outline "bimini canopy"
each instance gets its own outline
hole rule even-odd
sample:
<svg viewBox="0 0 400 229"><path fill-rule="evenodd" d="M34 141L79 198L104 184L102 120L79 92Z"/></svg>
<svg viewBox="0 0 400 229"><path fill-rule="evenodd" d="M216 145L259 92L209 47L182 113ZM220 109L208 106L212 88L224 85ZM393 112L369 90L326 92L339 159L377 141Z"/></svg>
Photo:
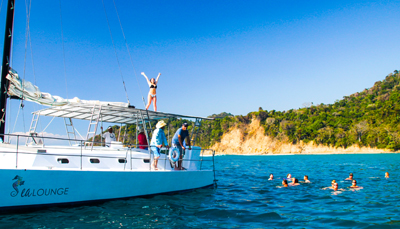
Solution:
<svg viewBox="0 0 400 229"><path fill-rule="evenodd" d="M42 116L49 116L67 118L79 119L88 121L93 120L92 116L96 116L100 113L100 117L99 121L112 123L133 124L142 123L142 118L146 121L150 120L151 121L169 118L187 118L192 119L213 120L212 118L208 118L175 114L159 112L149 111L132 107L122 103L120 104L103 102L99 102L96 104L72 103L67 105L55 107L51 107L34 112L32 113Z"/></svg>

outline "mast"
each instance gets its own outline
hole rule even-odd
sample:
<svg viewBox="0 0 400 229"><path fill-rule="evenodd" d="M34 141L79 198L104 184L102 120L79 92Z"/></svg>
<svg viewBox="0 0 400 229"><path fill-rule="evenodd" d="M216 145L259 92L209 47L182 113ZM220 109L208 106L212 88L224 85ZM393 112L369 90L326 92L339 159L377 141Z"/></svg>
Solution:
<svg viewBox="0 0 400 229"><path fill-rule="evenodd" d="M6 89L8 85L6 78L10 68L9 64L11 59L10 56L11 52L12 34L13 27L14 11L14 6L15 0L8 0L7 10L7 14L5 30L3 57L1 74L0 93L0 139L4 142L5 127L6 113L7 93Z"/></svg>

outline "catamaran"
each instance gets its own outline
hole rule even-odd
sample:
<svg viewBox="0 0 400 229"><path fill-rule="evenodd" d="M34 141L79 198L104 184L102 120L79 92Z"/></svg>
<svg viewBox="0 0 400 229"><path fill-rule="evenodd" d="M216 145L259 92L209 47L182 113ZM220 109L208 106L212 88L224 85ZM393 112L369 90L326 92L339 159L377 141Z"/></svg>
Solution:
<svg viewBox="0 0 400 229"><path fill-rule="evenodd" d="M138 148L138 144L129 144L123 141L112 141L110 147L103 146L101 142L95 141L101 122L128 125L134 124L143 127L148 143L152 127L151 122L171 118L194 119L191 135L192 144L195 145L197 132L201 126L202 121L208 118L150 111L136 108L128 103L91 101L75 99L68 100L42 92L37 87L22 79L18 75L10 66L10 50L13 32L14 0L9 0L8 4L1 78L0 99L0 181L0 210L42 207L52 205L66 205L126 198L184 191L213 186L215 181L214 157L203 157L204 150L196 146L186 151L182 164L185 170L175 170L167 149L162 149L158 164L158 170L153 169L151 165L154 158L152 151ZM6 102L11 98L15 98L47 105L47 108L33 112L29 133L21 135L5 133ZM42 136L37 131L38 120L44 116L48 116L63 119L68 138L53 138ZM86 138L81 140L76 137L76 129L73 124L73 120L85 120L89 123Z"/></svg>

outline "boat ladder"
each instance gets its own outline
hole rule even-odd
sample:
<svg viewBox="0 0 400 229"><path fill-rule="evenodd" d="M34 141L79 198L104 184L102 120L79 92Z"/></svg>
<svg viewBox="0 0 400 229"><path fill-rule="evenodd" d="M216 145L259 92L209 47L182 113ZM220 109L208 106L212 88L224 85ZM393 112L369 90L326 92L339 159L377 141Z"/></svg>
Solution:
<svg viewBox="0 0 400 229"><path fill-rule="evenodd" d="M98 105L97 107L96 103L93 107L91 117L89 124L87 135L86 137L85 148L85 150L87 145L91 146L91 150L92 150L94 145L97 128L101 114L101 105ZM89 139L92 138L92 139L90 142ZM92 127L94 128L91 132Z"/></svg>
<svg viewBox="0 0 400 229"><path fill-rule="evenodd" d="M72 119L70 118L64 118L64 120L67 136L69 140L69 144L71 147L72 143L72 142L76 142L76 138L75 129L73 125ZM74 138L71 138L72 137Z"/></svg>
<svg viewBox="0 0 400 229"><path fill-rule="evenodd" d="M32 119L29 131L28 134L29 132L30 138L29 136L26 140L26 145L31 144L34 142L34 144L41 144L39 140L37 139L38 133L36 131L38 121L40 116L39 117L39 113L34 113ZM43 144L43 139L42 142Z"/></svg>

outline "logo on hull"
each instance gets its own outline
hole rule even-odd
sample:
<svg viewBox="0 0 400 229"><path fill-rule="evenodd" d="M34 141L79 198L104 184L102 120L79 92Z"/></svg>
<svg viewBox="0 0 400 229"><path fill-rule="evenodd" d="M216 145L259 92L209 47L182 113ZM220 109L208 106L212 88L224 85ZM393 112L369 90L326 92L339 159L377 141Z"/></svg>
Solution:
<svg viewBox="0 0 400 229"><path fill-rule="evenodd" d="M27 197L46 196L50 196L54 195L55 196L68 195L69 188L43 188L35 189L25 188L20 192L18 188L19 186L24 185L25 181L23 181L21 176L17 175L11 180L16 180L12 185L13 189L15 190L10 193L11 197L15 197L20 194L21 197Z"/></svg>
<svg viewBox="0 0 400 229"><path fill-rule="evenodd" d="M17 196L19 192L18 187L19 186L23 185L26 182L22 180L22 177L21 177L17 175L16 175L14 179L11 180L16 180L12 185L15 190L16 191L13 191L9 194L13 197Z"/></svg>

